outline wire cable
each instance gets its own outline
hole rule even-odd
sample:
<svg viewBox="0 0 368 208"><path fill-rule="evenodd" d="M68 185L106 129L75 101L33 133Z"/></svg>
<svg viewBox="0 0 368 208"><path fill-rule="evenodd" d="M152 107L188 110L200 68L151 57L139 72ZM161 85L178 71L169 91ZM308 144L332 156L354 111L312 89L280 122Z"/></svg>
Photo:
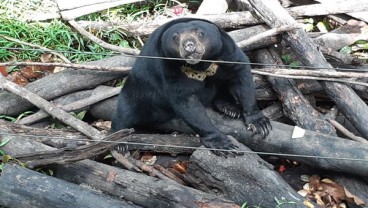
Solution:
<svg viewBox="0 0 368 208"><path fill-rule="evenodd" d="M127 142L111 141L100 140L86 139L81 139L61 137L37 135L18 134L6 133L0 133L0 135L17 136L30 137L35 139L38 138L61 139L66 140L76 141L95 142L112 143L117 144L121 144L143 146L163 147L170 148L184 149L199 150L209 150L214 151L233 152L249 154L253 154L273 156L288 157L310 158L317 159L329 159L338 160L353 161L368 162L368 159L360 158L345 158L341 157L323 156L306 155L300 154L279 153L265 152L260 151L238 150L232 150L212 148L200 147L187 146L173 145L159 144L147 143L131 142L125 141Z"/></svg>
<svg viewBox="0 0 368 208"><path fill-rule="evenodd" d="M28 48L6 47L0 47L0 49L12 50L27 51L34 51L50 53L50 52L65 53L79 54L94 55L105 55L103 56L120 55L125 57L136 58L158 59L172 60L183 61L189 60L190 59L180 58L163 57L157 56L151 56L133 55L125 54L113 51L111 54L106 53L88 52L77 51L55 50L48 50L40 49ZM204 59L200 61L203 62L217 63L228 64L250 65L257 66L269 66L286 67L284 68L290 67L289 65L271 64L261 63L257 63L247 62L249 63L241 62L230 61L216 60L204 60ZM337 68L321 67L317 67L301 65L299 66L293 66L293 68L317 69L332 69L344 71L368 72L368 66L368 65L362 65L367 68L352 69L346 68Z"/></svg>

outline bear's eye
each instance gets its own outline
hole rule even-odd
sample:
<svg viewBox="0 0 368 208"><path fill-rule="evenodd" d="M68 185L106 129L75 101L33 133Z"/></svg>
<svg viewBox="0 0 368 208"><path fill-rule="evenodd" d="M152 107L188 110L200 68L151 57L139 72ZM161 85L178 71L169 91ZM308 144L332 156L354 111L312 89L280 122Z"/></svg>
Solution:
<svg viewBox="0 0 368 208"><path fill-rule="evenodd" d="M174 34L173 39L175 41L179 41L179 36L176 34Z"/></svg>

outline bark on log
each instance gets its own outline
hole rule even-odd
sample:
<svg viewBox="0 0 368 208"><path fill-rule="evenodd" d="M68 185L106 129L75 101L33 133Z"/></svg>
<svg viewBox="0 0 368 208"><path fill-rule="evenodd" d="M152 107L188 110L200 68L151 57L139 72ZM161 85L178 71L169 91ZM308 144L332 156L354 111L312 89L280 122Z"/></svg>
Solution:
<svg viewBox="0 0 368 208"><path fill-rule="evenodd" d="M235 30L227 33L233 38L233 39L236 43L240 42L249 38L257 34L264 32L268 30L268 27L265 25L258 25L256 26L248 27L243 29ZM279 43L281 40L281 36L270 36L261 40L241 48L242 50L247 51L251 50L265 47L274 44Z"/></svg>
<svg viewBox="0 0 368 208"><path fill-rule="evenodd" d="M274 199L277 198L279 199L284 198L288 201L294 202L296 204L286 204L282 207L304 207L302 197L288 185L284 181L272 168L272 166L264 161L258 156L254 154L247 154L233 158L227 158L217 157L208 150L197 150L191 156L188 169L185 175L185 179L189 181L192 186L209 193L224 195L238 204L242 204L246 202L248 206L274 207L278 206ZM251 151L246 147L239 144L240 150Z"/></svg>
<svg viewBox="0 0 368 208"><path fill-rule="evenodd" d="M69 130L53 129L34 128L14 123L4 121L0 119L0 135L4 138L6 136L16 136L29 138L55 148L74 148L78 146L84 145L88 142L88 138L78 132L73 132ZM26 145L16 144L22 146ZM15 137L8 137L11 138Z"/></svg>
<svg viewBox="0 0 368 208"><path fill-rule="evenodd" d="M368 107L351 88L343 84L330 82L320 82L331 99L335 101L335 102L343 113L356 127L365 138L368 138L368 129L365 124L368 123ZM283 35L284 40L289 44L305 65L316 67L324 68L332 70L332 67L317 49L302 29L298 29L288 32ZM271 27L276 27L282 25L295 25L296 22L281 6L277 0L269 0L271 1L261 0L257 1L253 0L249 0L255 10L260 14L262 19Z"/></svg>
<svg viewBox="0 0 368 208"><path fill-rule="evenodd" d="M81 90L92 88L110 80L116 79L122 76L122 72L103 72L83 70L64 70L64 71L47 76L29 84L25 88L37 94L45 99L50 100L69 93ZM33 107L33 105L20 97L11 93L5 92L0 92L0 114L3 114L11 116L15 116ZM125 56L116 56L111 58L103 60L90 62L87 64L105 66L131 66L135 58L129 58Z"/></svg>
<svg viewBox="0 0 368 208"><path fill-rule="evenodd" d="M224 13L226 12L228 8L228 4L226 0L203 0L196 13L197 14L219 14Z"/></svg>
<svg viewBox="0 0 368 208"><path fill-rule="evenodd" d="M71 20L81 16L85 15L104 10L110 8L120 6L120 5L138 2L144 1L142 0L94 0L92 1L88 0L72 1L56 0L57 3L62 17L65 20Z"/></svg>
<svg viewBox="0 0 368 208"><path fill-rule="evenodd" d="M207 112L212 122L225 134L230 134L243 144L255 151L300 155L301 151L303 155L314 156L318 158L308 157L292 157L288 155L282 157L302 162L312 166L330 170L337 171L364 176L368 174L368 163L363 160L368 160L368 146L361 143L356 142L337 137L325 135L319 133L306 130L302 137L294 138L291 137L295 127L275 122L272 123L273 129L270 134L266 139L262 140L255 138L251 138L251 133L246 130L244 124L241 120L229 119L213 111L209 110ZM160 126L160 130L165 130L171 132L176 132L195 133L181 121L174 120ZM98 112L101 115L111 115L116 104L116 100L109 99L110 107L104 106L105 111ZM333 157L342 158L349 158L346 160L332 159ZM102 103L107 105L107 102Z"/></svg>
<svg viewBox="0 0 368 208"><path fill-rule="evenodd" d="M288 10L291 16L295 17L308 16L317 16L331 14L339 14L343 13L356 12L367 11L368 9L368 2L364 0L358 0L356 1L341 1L338 3L334 1L325 2L321 4L314 4L302 6L293 7L289 9Z"/></svg>
<svg viewBox="0 0 368 208"><path fill-rule="evenodd" d="M325 120L323 115L322 115L311 106L309 102L302 94L297 88L295 83L292 79L287 79L279 78L268 76L268 80L276 92L280 101L282 102L284 111L286 116L292 120L296 124L301 127L305 129L322 133L336 136L336 132L334 128L330 123ZM262 63L269 64L278 63L282 64L281 58L277 54L276 52L271 49L264 49L256 52L255 55L257 62Z"/></svg>
<svg viewBox="0 0 368 208"><path fill-rule="evenodd" d="M132 208L136 208L140 207L101 193L91 189L84 188L81 186L53 177L15 165L7 164L4 168L0 177L0 205L8 207L26 208L33 207L70 207L93 208L118 208L123 207Z"/></svg>
<svg viewBox="0 0 368 208"><path fill-rule="evenodd" d="M229 200L210 194L205 193L191 188L186 187L170 181L164 181L159 179L110 166L89 160L84 160L67 165L58 165L58 170L55 172L62 174L56 176L71 182L81 184L87 184L108 194L127 200L144 207L197 207L199 208L205 206L239 208L237 205ZM1 140L12 139L1 149L7 154L11 155L31 153L37 151L56 150L53 148L42 144L26 137L15 135L11 135L3 134L0 129Z"/></svg>
<svg viewBox="0 0 368 208"><path fill-rule="evenodd" d="M204 207L219 207L238 208L239 206L229 200L223 198L212 194L208 194L192 188L187 187L171 181L158 179L144 175L121 169L92 161L85 160L77 163L59 166L57 173L57 177L77 184L88 184L93 187L115 196L123 198L143 207L168 207L166 208L179 207L197 208Z"/></svg>
<svg viewBox="0 0 368 208"><path fill-rule="evenodd" d="M368 23L368 13L367 11L364 11L360 12L355 12L349 13L347 14L357 19L359 19ZM316 0L317 2L324 3L330 3L330 0ZM360 0L360 2L362 2L367 3L363 0Z"/></svg>

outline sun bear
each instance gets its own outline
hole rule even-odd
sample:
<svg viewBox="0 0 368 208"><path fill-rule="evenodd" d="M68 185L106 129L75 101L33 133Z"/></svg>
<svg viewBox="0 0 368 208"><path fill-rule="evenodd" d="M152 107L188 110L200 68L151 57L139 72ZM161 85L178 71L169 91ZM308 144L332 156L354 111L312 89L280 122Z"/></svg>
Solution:
<svg viewBox="0 0 368 208"><path fill-rule="evenodd" d="M257 106L254 85L248 58L236 45L229 35L216 25L208 21L190 18L181 18L169 22L161 26L151 34L141 51L140 57L136 59L131 72L118 98L118 106L112 118L112 132L117 131L121 129L162 123L170 119L177 118L184 120L201 138L201 142L205 147L212 148L234 150L238 148L231 140L217 129L207 115L205 108L213 105L216 99L229 98L240 107L245 125L263 137L267 136L272 127L269 120L262 114ZM235 154L227 152L214 151L219 155ZM241 62L246 64L232 63Z"/></svg>

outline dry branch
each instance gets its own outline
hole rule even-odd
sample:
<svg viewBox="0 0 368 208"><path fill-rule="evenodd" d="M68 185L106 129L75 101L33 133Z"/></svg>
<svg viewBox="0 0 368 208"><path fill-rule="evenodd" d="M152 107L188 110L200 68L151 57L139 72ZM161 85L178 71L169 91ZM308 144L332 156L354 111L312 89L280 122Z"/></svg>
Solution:
<svg viewBox="0 0 368 208"><path fill-rule="evenodd" d="M106 72L82 70L76 70L66 69L64 71L52 74L37 80L26 85L25 88L37 94L45 99L50 100L73 92L92 88L114 79L124 76L125 72ZM25 111L33 107L33 105L26 100L12 93L6 92L0 92L0 114L3 114L11 116L16 116ZM135 59L123 56L116 56L110 58L86 63L92 65L116 67L129 66L133 64L134 60Z"/></svg>
<svg viewBox="0 0 368 208"><path fill-rule="evenodd" d="M75 111L83 108L87 106L92 105L98 102L117 95L120 93L121 89L122 88L118 87L116 88L110 89L107 91L103 91L98 94L95 95L91 95L91 96L63 106L61 106L61 109L67 112ZM43 111L40 111L36 113L19 120L17 123L22 124L31 124L36 122L49 116L50 115Z"/></svg>
<svg viewBox="0 0 368 208"><path fill-rule="evenodd" d="M356 12L367 11L368 9L368 2L364 0L357 0L355 1L341 1L337 3L336 1L327 1L321 4L316 4L301 6L293 7L289 9L288 10L291 16L295 17L308 16L315 16L331 14L339 14L343 13Z"/></svg>
<svg viewBox="0 0 368 208"><path fill-rule="evenodd" d="M312 67L313 70L308 70L308 67L300 68L296 70L285 68L270 68L266 67L264 68L260 68L252 69L252 73L262 75L274 76L279 77L299 79L303 79L307 77L310 77L305 79L325 80L331 81L329 78L339 78L333 80L339 82L340 78L359 79L364 78L368 78L368 74L363 72L339 72L328 70L330 71L324 70L327 69L322 67L320 68L316 67ZM0 66L26 66L24 65L33 66L53 66L70 67L76 69L81 69L101 71L117 72L121 72L121 76L128 75L132 67L108 67L93 65L77 64L55 63L28 62L5 62L0 64ZM368 83L360 82L356 82L349 80L341 80L340 82L345 82L364 86ZM205 60L204 61L211 61L219 63L222 63L222 61ZM177 60L186 60L180 58ZM244 64L243 62L238 64ZM270 65L269 63L265 65Z"/></svg>
<svg viewBox="0 0 368 208"><path fill-rule="evenodd" d="M56 0L57 3L62 17L65 20L71 20L84 15L90 14L96 12L126 4L138 2L142 2L144 0L89 0L69 1L61 0Z"/></svg>
<svg viewBox="0 0 368 208"><path fill-rule="evenodd" d="M74 27L75 31L76 30L82 35L93 42L94 42L104 48L123 53L128 54L135 55L139 53L139 50L135 49L120 47L121 46L112 45L103 41L97 37L93 35L87 31L82 27L78 25L78 23L74 20L68 20L69 24Z"/></svg>
<svg viewBox="0 0 368 208"><path fill-rule="evenodd" d="M8 207L26 208L33 207L54 207L58 208L67 207L110 208L119 208L123 207L130 208L137 208L140 207L132 204L87 188L67 182L63 180L34 171L12 164L6 164L3 169L0 178L0 205Z"/></svg>
<svg viewBox="0 0 368 208"><path fill-rule="evenodd" d="M364 137L368 139L368 129L365 124L368 123L368 107L356 93L349 87L343 84L334 82L320 82L331 99L333 99L343 113L353 124ZM286 32L283 36L284 39L292 48L305 65L324 68L327 70L332 70L332 66L325 59L303 30L299 29L295 29L294 31ZM278 27L281 25L295 25L296 21L284 10L277 0L249 0L253 7L264 21L271 27Z"/></svg>
<svg viewBox="0 0 368 208"><path fill-rule="evenodd" d="M124 141L129 134L132 133L132 130L121 130L123 131L116 132L105 137L97 142L95 141L91 144L80 146L74 149L67 148L63 148L52 151L33 152L27 154L13 155L13 157L17 159L26 163L28 167L33 168L46 165L53 164L62 164L69 163L86 159L94 157L106 152L115 145L116 147L116 142Z"/></svg>
<svg viewBox="0 0 368 208"><path fill-rule="evenodd" d="M302 94L297 88L295 83L293 80L276 78L276 77L269 76L267 79L277 94L279 99L282 103L284 112L287 117L293 121L297 125L305 129L315 131L326 134L332 135L336 135L335 129L330 123L326 121L323 115L314 109L306 98ZM256 52L255 54L257 62L262 63L270 64L275 63L282 63L281 59L275 51L271 49L263 49Z"/></svg>
<svg viewBox="0 0 368 208"><path fill-rule="evenodd" d="M58 57L66 63L71 63L63 54L59 53L45 47L40 46L35 44L29 43L13 38L0 34L0 37L16 43L23 45L30 46L30 47L42 49L43 51L48 52L52 54L53 54Z"/></svg>
<svg viewBox="0 0 368 208"><path fill-rule="evenodd" d="M79 131L89 137L93 139L100 139L104 136L100 132L92 127L86 123L76 118L62 110L56 107L55 105L51 104L47 101L36 94L7 80L0 73L0 87L9 91L27 100L41 109L68 125Z"/></svg>
<svg viewBox="0 0 368 208"><path fill-rule="evenodd" d="M57 177L61 178L70 182L81 184L87 184L108 194L127 200L144 207L152 207L152 205L165 208L180 207L190 207L199 208L205 206L239 208L236 204L227 199L212 194L208 194L197 190L180 185L171 181L162 180L103 164L89 160L85 160L65 165L58 165ZM29 153L36 151L55 150L55 149L25 137L3 135L2 139L14 138L1 149L6 153L11 155Z"/></svg>
<svg viewBox="0 0 368 208"><path fill-rule="evenodd" d="M253 43L260 41L269 37L277 35L284 32L290 31L298 27L286 26L281 26L283 27L274 28L258 34L247 39L239 42L237 42L237 46L241 48L244 48Z"/></svg>

